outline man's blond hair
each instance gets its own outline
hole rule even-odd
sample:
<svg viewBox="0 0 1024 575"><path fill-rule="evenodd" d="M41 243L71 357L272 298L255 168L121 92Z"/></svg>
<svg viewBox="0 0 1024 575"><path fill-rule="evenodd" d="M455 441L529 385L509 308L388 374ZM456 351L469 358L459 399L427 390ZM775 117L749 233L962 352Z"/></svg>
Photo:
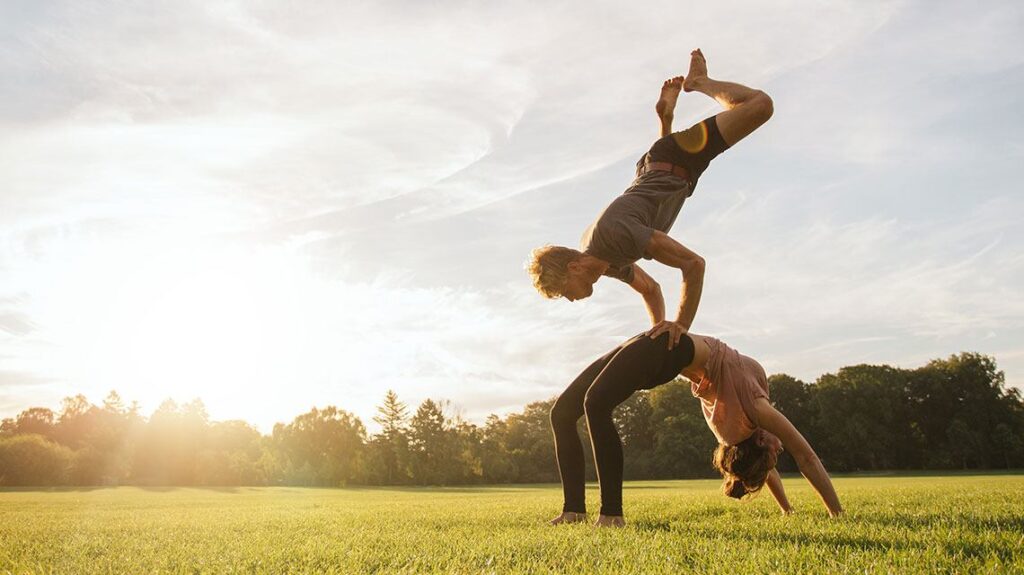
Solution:
<svg viewBox="0 0 1024 575"><path fill-rule="evenodd" d="M573 249L559 246L547 245L533 250L527 263L526 268L533 280L534 287L545 297L553 299L561 296L568 278L568 264L582 256L581 252Z"/></svg>

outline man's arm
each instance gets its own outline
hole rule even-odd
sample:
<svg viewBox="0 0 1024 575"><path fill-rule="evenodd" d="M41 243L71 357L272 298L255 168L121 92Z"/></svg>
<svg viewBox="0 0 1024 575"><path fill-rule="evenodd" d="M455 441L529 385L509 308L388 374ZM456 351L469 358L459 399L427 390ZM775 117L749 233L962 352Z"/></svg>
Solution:
<svg viewBox="0 0 1024 575"><path fill-rule="evenodd" d="M665 331L670 332L669 345L670 349L676 345L682 334L688 331L694 318L701 297L705 265L703 258L662 232L654 230L646 248L646 254L660 263L679 269L682 273L682 293L678 314L675 321L662 321L649 332L653 339Z"/></svg>
<svg viewBox="0 0 1024 575"><path fill-rule="evenodd" d="M633 272L633 280L629 285L636 291L642 295L651 319L652 325L656 325L664 320L665 314L665 307L664 300L660 286L653 278L641 269L635 262L632 266Z"/></svg>

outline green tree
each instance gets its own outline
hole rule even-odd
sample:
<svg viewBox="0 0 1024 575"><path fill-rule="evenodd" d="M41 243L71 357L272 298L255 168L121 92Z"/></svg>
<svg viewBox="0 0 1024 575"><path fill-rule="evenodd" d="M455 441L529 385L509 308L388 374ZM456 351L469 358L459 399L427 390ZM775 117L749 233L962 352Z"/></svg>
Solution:
<svg viewBox="0 0 1024 575"><path fill-rule="evenodd" d="M360 481L365 476L364 451L366 440L366 431L361 421L352 414L332 405L322 409L314 408L310 411L295 418L290 424L275 424L273 435L275 442L288 461L285 467L285 481L294 484L337 486Z"/></svg>
<svg viewBox="0 0 1024 575"><path fill-rule="evenodd" d="M553 434L550 424L550 413L555 401L555 397L545 401L534 402L526 405L521 412L509 414L506 419L505 438L505 448L518 472L516 482L534 483L559 481L557 463L555 458ZM595 478L591 449L583 449L588 462L587 467L591 479ZM586 433L584 421L582 417L578 425L578 431L583 434L584 445L589 445L589 437Z"/></svg>
<svg viewBox="0 0 1024 575"><path fill-rule="evenodd" d="M681 379L651 389L649 400L652 408L653 427L655 431L654 459L660 463L654 471L656 478L708 477L714 475L710 460L717 441L704 420L698 399L693 396L688 381Z"/></svg>
<svg viewBox="0 0 1024 575"><path fill-rule="evenodd" d="M0 438L0 485L9 486L45 486L66 484L70 468L74 455L70 449L37 434L22 434Z"/></svg>
<svg viewBox="0 0 1024 575"><path fill-rule="evenodd" d="M261 435L258 430L246 422L238 420L211 423L209 427L204 447L197 457L197 482L206 485L261 485L266 483L267 479L257 465L262 454L261 445Z"/></svg>
<svg viewBox="0 0 1024 575"><path fill-rule="evenodd" d="M515 481L518 476L518 469L507 448L508 423L497 415L490 414L481 433L480 446L481 469L483 481L490 483L509 483Z"/></svg>
<svg viewBox="0 0 1024 575"><path fill-rule="evenodd" d="M23 411L18 415L11 430L11 434L38 434L51 440L55 440L56 414L48 408L34 407Z"/></svg>
<svg viewBox="0 0 1024 575"><path fill-rule="evenodd" d="M997 367L994 358L975 353L962 353L945 359L933 360L923 367L913 371L910 377L909 393L912 417L922 438L920 450L926 457L925 465L939 467L970 465L978 467L991 467L998 452L991 439L999 423L1006 423L1012 430L1020 418L1019 397L1014 390L1006 390L1004 375ZM970 438L963 434L959 426L952 426L956 419L969 426ZM964 453L965 445L971 445L972 453Z"/></svg>
<svg viewBox="0 0 1024 575"><path fill-rule="evenodd" d="M112 390L104 400L102 407L91 406L84 412L76 416L73 423L79 447L75 454L75 460L71 473L71 481L77 485L117 485L127 480L131 467L132 443L136 435L136 431L143 423L136 407L126 408L117 392Z"/></svg>
<svg viewBox="0 0 1024 575"><path fill-rule="evenodd" d="M483 431L479 426L463 420L460 416L451 419L449 431L453 449L454 465L450 466L446 481L453 484L480 483L483 479L483 460L482 445Z"/></svg>
<svg viewBox="0 0 1024 575"><path fill-rule="evenodd" d="M994 429L991 439L1001 457L999 462L1008 469L1012 467L1020 465L1024 457L1024 441L1022 441L1021 434L1014 432L1010 425L1006 423L999 423Z"/></svg>
<svg viewBox="0 0 1024 575"><path fill-rule="evenodd" d="M650 477L658 463L655 455L656 435L652 417L653 411L649 398L649 392L642 390L634 394L615 409L613 417L624 451L624 479L638 479Z"/></svg>
<svg viewBox="0 0 1024 575"><path fill-rule="evenodd" d="M969 464L977 462L979 444L981 440L980 435L971 429L967 423L960 419L954 419L947 428L948 451L953 460L959 464L963 469L968 469Z"/></svg>
<svg viewBox="0 0 1024 575"><path fill-rule="evenodd" d="M898 449L910 434L909 422L904 419L906 396L906 376L905 371L886 366L858 365L841 368L837 374L825 374L819 378L815 390L817 417L811 427L820 432L815 438L820 457L827 468L838 470L870 470L897 468Z"/></svg>
<svg viewBox="0 0 1024 575"><path fill-rule="evenodd" d="M818 444L816 442L818 434L814 425L817 419L817 406L814 400L815 387L786 374L775 374L768 377L769 390L771 402L775 408L785 415L813 446ZM798 467L788 452L784 452L778 462L779 471L797 471Z"/></svg>
<svg viewBox="0 0 1024 575"><path fill-rule="evenodd" d="M88 435L91 431L94 421L96 406L92 405L84 395L79 394L74 396L63 398L61 410L55 430L55 437L57 441L73 449L77 449L86 444Z"/></svg>
<svg viewBox="0 0 1024 575"><path fill-rule="evenodd" d="M383 404L377 408L377 415L372 419L381 426L381 431L372 439L371 446L381 469L381 481L389 485L406 483L409 479L409 439L407 406L399 400L397 394L392 390L388 390L385 396Z"/></svg>
<svg viewBox="0 0 1024 575"><path fill-rule="evenodd" d="M167 398L151 416L135 446L132 474L133 480L142 484L165 485L195 485L198 481L198 456L205 446L209 427L208 415L200 399L196 399L181 406Z"/></svg>
<svg viewBox="0 0 1024 575"><path fill-rule="evenodd" d="M412 477L417 484L444 484L447 478L446 467L453 463L453 448L446 429L447 421L439 405L431 399L426 399L419 407L410 422L410 448L412 456Z"/></svg>

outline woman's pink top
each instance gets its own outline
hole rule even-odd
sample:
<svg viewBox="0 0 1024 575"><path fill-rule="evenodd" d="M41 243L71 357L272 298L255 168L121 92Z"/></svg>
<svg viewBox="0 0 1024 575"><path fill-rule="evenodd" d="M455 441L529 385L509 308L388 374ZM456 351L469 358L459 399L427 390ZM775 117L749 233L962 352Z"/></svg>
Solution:
<svg viewBox="0 0 1024 575"><path fill-rule="evenodd" d="M757 361L741 354L716 338L704 337L711 351L704 367L705 374L700 381L692 383L692 394L701 400L703 414L708 425L720 443L735 445L750 437L759 428L753 402L760 397L768 399L768 386L765 371Z"/></svg>

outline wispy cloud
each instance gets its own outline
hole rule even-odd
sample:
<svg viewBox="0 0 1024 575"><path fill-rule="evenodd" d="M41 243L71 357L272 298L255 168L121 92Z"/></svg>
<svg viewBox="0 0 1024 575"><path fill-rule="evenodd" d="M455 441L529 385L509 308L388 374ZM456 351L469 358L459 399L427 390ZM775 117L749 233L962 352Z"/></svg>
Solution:
<svg viewBox="0 0 1024 575"><path fill-rule="evenodd" d="M150 408L165 396L206 398L215 417L239 417L269 425L316 404L334 403L368 417L389 386L412 403L426 397L453 399L473 419L555 394L590 360L646 326L641 300L624 285L604 279L593 299L575 304L540 300L520 267L530 249L545 243L575 244L587 223L629 183L633 163L657 133L652 108L662 78L684 72L689 49L702 46L715 76L767 89L777 101L772 123L715 162L684 209L672 234L708 258L708 278L695 330L720 335L775 369L809 379L846 363L919 361L968 348L1003 354L1011 383L1023 379L1024 314L1019 195L1014 161L1021 147L1022 10L1010 1L981 7L918 2L649 5L645 11L625 4L557 2L544 7L450 1L429 6L406 2L264 5L236 2L109 7L95 2L19 3L0 7L0 99L0 336L5 370L51 382L23 389L0 381L7 412L83 390L98 400L115 384ZM718 109L702 95L684 95L676 117L680 127ZM678 296L678 274L650 262L642 264L662 283L671 310Z"/></svg>

